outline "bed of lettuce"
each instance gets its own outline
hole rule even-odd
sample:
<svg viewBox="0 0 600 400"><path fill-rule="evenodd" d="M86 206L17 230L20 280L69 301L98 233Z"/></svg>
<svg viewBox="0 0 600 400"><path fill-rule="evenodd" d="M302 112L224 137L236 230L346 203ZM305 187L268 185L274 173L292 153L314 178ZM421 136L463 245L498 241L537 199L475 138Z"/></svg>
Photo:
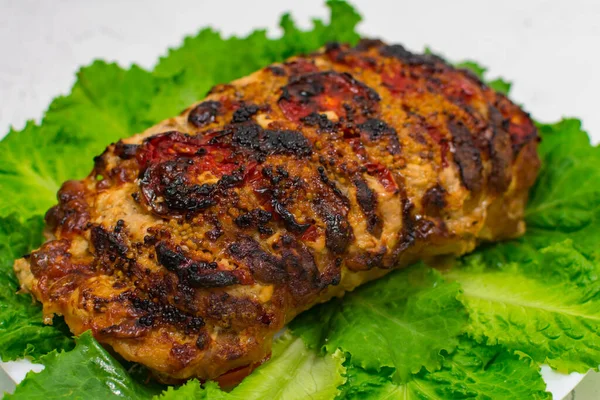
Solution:
<svg viewBox="0 0 600 400"><path fill-rule="evenodd" d="M345 2L330 2L331 20L327 23L315 19L312 30L300 31L287 14L281 19L282 37L270 40L262 30L243 38L225 38L207 28L161 58L152 72L134 66L128 69L100 61L81 69L71 94L54 99L40 124L29 122L22 131L11 131L0 144L0 309L0 357L5 361L27 357L46 366L41 373L30 372L9 399L103 398L224 399L352 399L549 398L538 366L544 363L561 372L585 372L600 365L600 193L600 148L592 147L578 120L566 119L554 124L540 124L542 169L526 211L527 234L520 239L486 246L456 261L452 269L440 272L420 263L300 315L275 343L272 358L231 391L222 391L216 383L192 380L180 387L166 387L148 382L147 372L139 366L117 361L87 333L73 339L59 317L50 326L41 323L41 308L27 295L17 294L18 284L12 270L13 261L42 242L43 214L55 201L56 192L63 180L84 177L90 169L93 156L100 153L107 143L140 131L203 97L212 85L228 81L295 54L311 51L330 41L357 42L359 15ZM488 84L507 93L511 84L496 79ZM472 62L460 64L483 77L484 69Z"/></svg>

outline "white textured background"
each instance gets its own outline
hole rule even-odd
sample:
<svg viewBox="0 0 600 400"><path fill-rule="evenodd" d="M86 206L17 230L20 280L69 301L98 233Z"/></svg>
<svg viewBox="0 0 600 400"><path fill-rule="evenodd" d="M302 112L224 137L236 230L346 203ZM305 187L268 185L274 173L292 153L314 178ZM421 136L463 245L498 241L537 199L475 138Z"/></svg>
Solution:
<svg viewBox="0 0 600 400"><path fill-rule="evenodd" d="M0 0L0 137L12 126L21 129L27 119L39 119L54 96L67 93L73 83L76 70L96 58L119 62L124 67L134 62L150 69L169 46L177 46L184 36L196 33L200 27L211 25L226 34L243 35L258 27L266 27L273 36L280 34L277 24L281 12L291 10L300 26L308 27L312 16L328 18L322 0L280 1L182 0L155 1L111 0L99 1L65 0ZM489 67L489 77L502 76L514 82L512 97L541 121L554 121L563 116L579 117L596 142L600 141L600 100L596 94L600 89L600 0L483 0L395 1L353 0L365 20L358 29L365 35L403 44L414 51L428 46L452 60L474 59ZM577 397L581 399L600 399L600 380L592 374L583 383Z"/></svg>

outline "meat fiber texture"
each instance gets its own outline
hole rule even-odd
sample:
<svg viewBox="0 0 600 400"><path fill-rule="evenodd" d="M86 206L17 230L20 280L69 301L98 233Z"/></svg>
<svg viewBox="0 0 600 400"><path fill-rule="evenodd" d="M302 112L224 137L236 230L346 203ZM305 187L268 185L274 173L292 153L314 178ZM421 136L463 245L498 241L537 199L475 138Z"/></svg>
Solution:
<svg viewBox="0 0 600 400"><path fill-rule="evenodd" d="M456 69L434 55L416 55L399 46L364 39L354 48L334 43L316 53L272 65L236 81L214 87L205 99L142 133L112 144L96 159L93 172L84 180L65 182L58 195L59 203L46 214L48 242L14 265L23 288L42 302L47 323L55 313L63 316L74 335L90 329L96 339L128 360L147 365L162 382L175 383L189 378L214 379L232 371L249 370L269 357L273 335L301 311L419 260L433 262L472 251L478 243L514 237L524 233L523 210L539 167L536 128L527 114L501 94L494 92L468 71Z"/></svg>

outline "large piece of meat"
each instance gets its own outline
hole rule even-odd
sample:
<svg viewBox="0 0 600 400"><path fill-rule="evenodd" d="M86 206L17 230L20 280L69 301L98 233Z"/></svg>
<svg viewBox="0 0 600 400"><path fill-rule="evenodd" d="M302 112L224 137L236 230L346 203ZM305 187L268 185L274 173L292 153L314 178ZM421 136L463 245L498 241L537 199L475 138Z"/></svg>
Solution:
<svg viewBox="0 0 600 400"><path fill-rule="evenodd" d="M58 195L59 203L46 215L48 242L14 264L23 288L42 302L47 322L56 314L62 315L75 335L91 328L96 339L127 359L149 366L161 381L172 382L193 377L212 380L232 370L256 365L269 356L273 335L301 311L418 260L468 253L480 242L513 237L524 233L523 210L538 169L536 129L528 115L504 96L488 88L469 72L455 69L436 56L412 54L399 45L389 46L379 41L363 40L356 48L334 44L317 53L270 66L230 84L215 86L205 100L142 133L111 145L95 161L94 171L84 180L65 182Z"/></svg>

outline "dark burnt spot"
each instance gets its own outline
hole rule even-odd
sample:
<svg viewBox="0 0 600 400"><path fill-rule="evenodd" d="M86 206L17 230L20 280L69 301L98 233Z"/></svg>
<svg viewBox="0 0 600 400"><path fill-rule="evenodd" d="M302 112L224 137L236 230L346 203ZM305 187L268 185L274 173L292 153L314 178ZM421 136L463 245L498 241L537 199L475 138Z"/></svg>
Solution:
<svg viewBox="0 0 600 400"><path fill-rule="evenodd" d="M264 177L267 178L272 185L276 185L284 181L289 178L289 174L287 170L282 166L278 166L275 170L270 166L266 166L262 168L261 172Z"/></svg>
<svg viewBox="0 0 600 400"><path fill-rule="evenodd" d="M216 184L190 184L188 176L188 169L193 164L193 160L180 158L175 160L165 162L153 165L146 169L140 183L143 195L155 212L162 215L166 215L171 211L194 212L211 207L216 204L215 195Z"/></svg>
<svg viewBox="0 0 600 400"><path fill-rule="evenodd" d="M97 257L107 256L112 257L126 257L129 249L128 248L120 234L119 235L120 230L115 229L115 232L109 232L100 225L94 225L91 230L91 242L94 246Z"/></svg>
<svg viewBox="0 0 600 400"><path fill-rule="evenodd" d="M244 176L242 169L237 169L231 174L226 174L222 176L216 184L216 187L221 190L230 189L239 185L243 182Z"/></svg>
<svg viewBox="0 0 600 400"><path fill-rule="evenodd" d="M422 205L424 210L426 214L434 216L439 216L442 211L446 205L446 191L441 185L437 184L427 190L423 196L422 201Z"/></svg>
<svg viewBox="0 0 600 400"><path fill-rule="evenodd" d="M328 177L324 167L320 165L317 169L321 182L322 182L330 188L337 197L337 198L341 200L343 204L347 207L351 204L348 199L342 192L338 187L336 183Z"/></svg>
<svg viewBox="0 0 600 400"><path fill-rule="evenodd" d="M505 191L508 187L512 179L511 168L513 160L513 150L511 142L511 137L508 131L508 120L504 119L497 108L490 106L489 111L490 119L490 123L492 131L492 137L489 143L489 149L492 168L489 179L489 186L498 193Z"/></svg>
<svg viewBox="0 0 600 400"><path fill-rule="evenodd" d="M268 154L279 154L283 153L292 154L302 157L310 155L312 151L311 145L307 138L299 131L288 130L280 131L266 130L265 133L264 145L262 151Z"/></svg>
<svg viewBox="0 0 600 400"><path fill-rule="evenodd" d="M156 318L152 315L145 315L141 317L140 317L137 322L141 325L145 327L151 327L154 323L154 319Z"/></svg>
<svg viewBox="0 0 600 400"><path fill-rule="evenodd" d="M99 174L101 174L105 172L107 167L107 157L109 156L110 152L110 147L107 147L103 152L103 153L93 158L94 168L92 173Z"/></svg>
<svg viewBox="0 0 600 400"><path fill-rule="evenodd" d="M214 101L206 101L201 103L195 107L190 112L188 116L188 122L198 128L203 127L215 121L216 117L219 113L221 107L221 103Z"/></svg>
<svg viewBox="0 0 600 400"><path fill-rule="evenodd" d="M300 119L300 121L309 126L318 127L321 132L331 132L335 131L339 124L328 119L327 115L323 114L319 114L314 112L307 116Z"/></svg>
<svg viewBox="0 0 600 400"><path fill-rule="evenodd" d="M241 237L238 241L233 243L228 246L228 252L236 259L245 263L250 269L254 277L260 281L267 283L281 284L286 282L288 275L283 264L279 258L263 250L259 243L248 237Z"/></svg>
<svg viewBox="0 0 600 400"><path fill-rule="evenodd" d="M180 266L184 265L187 261L187 259L181 251L177 252L170 249L165 243L161 242L155 247L158 262L167 269L172 272L176 272Z"/></svg>
<svg viewBox="0 0 600 400"><path fill-rule="evenodd" d="M382 46L379 51L382 56L395 58L399 60L403 63L412 66L422 65L429 66L434 66L438 63L444 63L444 60L437 56L432 54L416 54L406 50L402 45L397 44L393 45Z"/></svg>
<svg viewBox="0 0 600 400"><path fill-rule="evenodd" d="M282 154L294 155L298 157L304 157L309 156L312 152L312 146L310 142L301 132L293 130L264 130L259 125L252 123L243 123L230 126L210 140L210 144L230 145L242 152L261 162L264 162L267 156L271 155ZM245 153L243 151L250 151L250 154Z"/></svg>
<svg viewBox="0 0 600 400"><path fill-rule="evenodd" d="M343 216L338 214L329 215L325 218L326 230L326 245L329 250L336 254L343 254L348 247L353 236L352 233L352 229L347 219Z"/></svg>
<svg viewBox="0 0 600 400"><path fill-rule="evenodd" d="M190 287L197 288L210 288L230 286L240 282L234 271L224 270L218 270L218 265L213 262L208 262L193 260L187 257L181 249L172 250L166 243L162 242L155 247L158 262L170 271L176 273L181 283Z"/></svg>
<svg viewBox="0 0 600 400"><path fill-rule="evenodd" d="M300 234L305 232L312 224L306 223L299 223L291 212L285 208L286 207L274 198L271 203L274 211L283 221L285 226L289 231Z"/></svg>
<svg viewBox="0 0 600 400"><path fill-rule="evenodd" d="M252 104L244 104L238 108L233 114L232 119L232 123L239 123L246 122L251 120L253 115L254 115L258 112L260 108L256 105Z"/></svg>
<svg viewBox="0 0 600 400"><path fill-rule="evenodd" d="M170 132L153 136L145 140L143 149L138 154L138 161L142 169L139 184L144 198L153 211L162 216L175 214L189 217L198 212L213 206L223 197L227 190L243 182L243 171L236 166L240 163L233 158L230 146L211 145L206 143L207 139L203 137L185 135L179 132ZM196 183L192 180L207 170L220 179L216 184Z"/></svg>
<svg viewBox="0 0 600 400"><path fill-rule="evenodd" d="M481 158L481 154L474 141L470 131L462 122L449 121L448 127L452 135L452 141L454 148L454 159L459 169L462 182L467 189L476 192L481 190L483 182L483 167Z"/></svg>
<svg viewBox="0 0 600 400"><path fill-rule="evenodd" d="M375 236L379 237L381 233L382 223L377 214L377 196L364 180L360 178L356 178L353 182L356 189L356 199L359 206L367 218L367 230Z"/></svg>
<svg viewBox="0 0 600 400"><path fill-rule="evenodd" d="M376 91L356 79L348 73L341 73L334 71L323 71L290 77L288 84L281 89L282 93L278 103L286 117L291 120L297 121L313 113L317 113L321 111L333 111L342 117L346 112L344 105L350 103L355 104L362 118L371 115L376 112L380 98Z"/></svg>
<svg viewBox="0 0 600 400"><path fill-rule="evenodd" d="M212 288L229 286L240 283L238 277L230 271L216 271L208 273L204 273L202 267L197 264L191 264L187 270L187 281L191 287L200 288Z"/></svg>
<svg viewBox="0 0 600 400"><path fill-rule="evenodd" d="M116 156L124 160L131 159L135 157L140 146L136 144L126 144L120 140L116 143L114 152Z"/></svg>
<svg viewBox="0 0 600 400"><path fill-rule="evenodd" d="M120 219L116 222L114 230L114 232L118 234L122 231L125 225L125 224L124 220Z"/></svg>
<svg viewBox="0 0 600 400"><path fill-rule="evenodd" d="M361 131L366 133L370 141L375 142L384 139L388 141L388 149L391 154L400 154L400 144L396 130L381 120L372 118L358 126Z"/></svg>
<svg viewBox="0 0 600 400"><path fill-rule="evenodd" d="M415 226L416 228L415 220L413 217L413 212L414 206L412 202L407 198L402 198L402 223L403 221L401 239L393 252L397 255L414 245L416 239Z"/></svg>
<svg viewBox="0 0 600 400"><path fill-rule="evenodd" d="M255 209L251 211L240 215L234 221L236 225L243 229L254 228L266 225L272 220L272 214L266 210L260 209Z"/></svg>
<svg viewBox="0 0 600 400"><path fill-rule="evenodd" d="M153 301L151 299L143 297L140 294L132 292L124 292L120 297L122 302L127 300L137 315L141 314L137 321L137 325L146 328L161 325L171 325L183 330L187 334L197 334L205 324L204 319L200 316L188 313L158 298Z"/></svg>
<svg viewBox="0 0 600 400"><path fill-rule="evenodd" d="M224 234L223 226L222 225L220 221L216 218L212 218L211 221L213 225L212 229L208 230L205 234L206 238L210 240L211 241L215 241Z"/></svg>

